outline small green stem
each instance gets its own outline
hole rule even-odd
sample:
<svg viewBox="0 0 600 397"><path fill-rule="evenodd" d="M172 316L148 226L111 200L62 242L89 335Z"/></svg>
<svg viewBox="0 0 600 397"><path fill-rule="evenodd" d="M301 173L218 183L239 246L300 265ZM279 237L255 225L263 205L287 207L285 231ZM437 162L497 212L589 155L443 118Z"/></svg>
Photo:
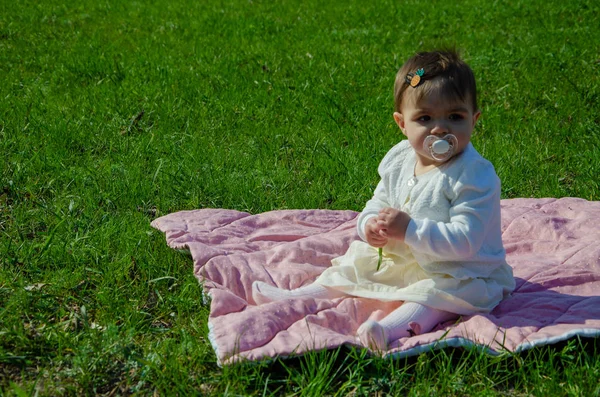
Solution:
<svg viewBox="0 0 600 397"><path fill-rule="evenodd" d="M382 263L382 250L381 246L378 250L378 262L376 271L379 271L380 267Z"/></svg>

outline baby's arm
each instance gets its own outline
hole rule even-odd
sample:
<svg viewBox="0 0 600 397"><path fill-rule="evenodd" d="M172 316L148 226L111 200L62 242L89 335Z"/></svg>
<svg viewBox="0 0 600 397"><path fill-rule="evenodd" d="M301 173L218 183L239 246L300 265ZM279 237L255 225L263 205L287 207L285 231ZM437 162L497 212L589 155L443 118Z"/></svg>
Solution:
<svg viewBox="0 0 600 397"><path fill-rule="evenodd" d="M382 247L388 239L381 236L386 241L382 244L373 240L378 238L373 234L379 235L379 228L377 225L377 218L381 209L389 206L387 199L387 193L383 181L380 181L375 190L374 195L366 204L365 207L358 218L357 225L357 231L361 239L376 247Z"/></svg>
<svg viewBox="0 0 600 397"><path fill-rule="evenodd" d="M366 204L357 221L357 231L360 238L375 247L380 247L384 246L388 239L379 233L381 228L373 219L378 217L382 209L391 207L389 197L390 192L387 191L385 182L386 178L391 169L400 167L407 151L411 150L409 142L405 140L394 146L384 157L378 167L378 172L381 178L374 192L373 196ZM376 233L381 237L375 236Z"/></svg>
<svg viewBox="0 0 600 397"><path fill-rule="evenodd" d="M446 261L462 260L472 258L481 248L491 228L499 228L500 218L500 183L491 165L488 167L470 166L456 182L453 190L455 194L450 211L450 221L446 223L433 221L429 219L414 219L410 222L406 231L405 243L418 251Z"/></svg>

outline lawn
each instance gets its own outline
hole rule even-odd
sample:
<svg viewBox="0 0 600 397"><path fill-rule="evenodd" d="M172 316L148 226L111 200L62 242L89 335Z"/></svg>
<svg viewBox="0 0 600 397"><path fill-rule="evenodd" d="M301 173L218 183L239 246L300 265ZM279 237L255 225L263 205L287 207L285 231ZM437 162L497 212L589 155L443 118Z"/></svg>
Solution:
<svg viewBox="0 0 600 397"><path fill-rule="evenodd" d="M347 348L282 361L218 367L207 337L208 306L202 302L200 286L192 274L191 259L167 248L163 235L149 227L152 219L175 211L209 207L234 209L256 213L277 209L316 208L361 210L377 182L377 162L401 138L392 118L392 86L397 68L416 51L454 45L476 72L482 116L473 139L474 146L494 164L501 179L503 198L571 196L600 201L600 36L598 32L600 5L597 1L390 1L275 1L249 0L97 1L17 0L0 3L0 220L0 394L13 395L382 395L600 395L598 340L577 340L516 355L490 357L474 351L449 349L397 361L381 360Z"/></svg>

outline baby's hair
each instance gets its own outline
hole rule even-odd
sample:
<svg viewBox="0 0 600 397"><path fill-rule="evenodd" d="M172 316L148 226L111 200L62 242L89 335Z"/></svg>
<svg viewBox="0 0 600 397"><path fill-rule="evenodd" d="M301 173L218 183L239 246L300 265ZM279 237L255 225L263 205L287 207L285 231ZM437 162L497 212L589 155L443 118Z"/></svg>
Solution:
<svg viewBox="0 0 600 397"><path fill-rule="evenodd" d="M416 96L413 97L417 103L424 97L435 91L439 92L450 100L470 101L474 111L478 111L476 91L476 84L473 72L469 66L462 60L455 50L441 50L440 51L422 52L418 53L406 61L397 73L394 88L394 108L396 112L401 112L401 106L407 90ZM423 69L423 74L418 85L413 88L406 80L408 73L414 74L418 69Z"/></svg>

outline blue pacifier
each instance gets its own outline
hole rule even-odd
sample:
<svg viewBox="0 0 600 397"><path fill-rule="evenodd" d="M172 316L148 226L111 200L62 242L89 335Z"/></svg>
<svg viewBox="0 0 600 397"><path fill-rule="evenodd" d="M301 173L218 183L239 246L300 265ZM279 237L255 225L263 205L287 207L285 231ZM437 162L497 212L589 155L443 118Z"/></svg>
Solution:
<svg viewBox="0 0 600 397"><path fill-rule="evenodd" d="M457 139L453 134L448 134L441 138L431 135L425 138L423 146L425 151L429 153L430 157L437 161L443 162L447 160L453 156L458 145Z"/></svg>

